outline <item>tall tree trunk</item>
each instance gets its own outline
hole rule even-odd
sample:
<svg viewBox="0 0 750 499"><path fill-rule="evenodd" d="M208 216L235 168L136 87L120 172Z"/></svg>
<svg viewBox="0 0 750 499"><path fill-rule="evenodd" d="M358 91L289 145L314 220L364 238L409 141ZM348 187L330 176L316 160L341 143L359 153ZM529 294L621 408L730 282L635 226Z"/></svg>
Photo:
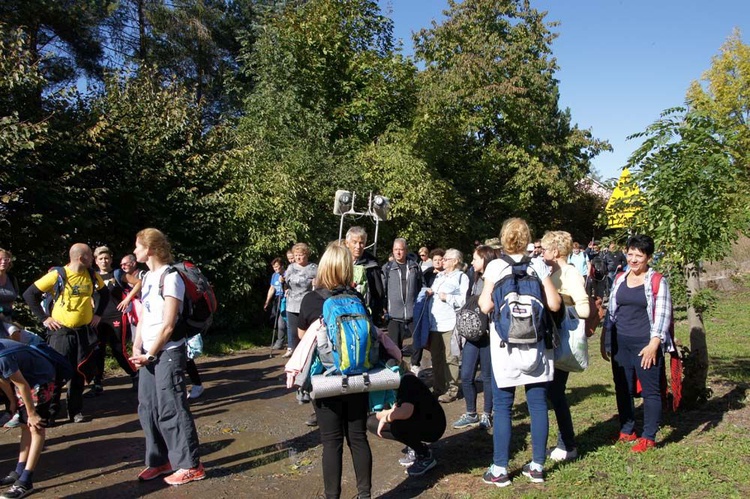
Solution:
<svg viewBox="0 0 750 499"><path fill-rule="evenodd" d="M688 263L685 268L688 299L687 315L690 332L690 354L685 363L685 377L683 387L683 400L686 406L696 406L707 399L707 378L709 362L704 324L701 313L696 310L692 303L692 299L700 289L700 278L698 266L694 263Z"/></svg>

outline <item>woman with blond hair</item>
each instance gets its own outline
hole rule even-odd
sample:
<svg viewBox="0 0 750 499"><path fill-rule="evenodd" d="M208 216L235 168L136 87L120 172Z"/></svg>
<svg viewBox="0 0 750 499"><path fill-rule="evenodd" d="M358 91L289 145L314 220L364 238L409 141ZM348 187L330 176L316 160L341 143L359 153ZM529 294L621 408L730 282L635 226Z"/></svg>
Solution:
<svg viewBox="0 0 750 499"><path fill-rule="evenodd" d="M139 370L138 398L138 414L146 439L146 468L137 476L140 481L153 480L162 475L171 474L164 479L168 485L180 485L205 478L204 468L199 459L197 431L187 402L185 376L187 358L185 332L179 317L185 294L185 286L181 277L171 265L173 261L170 244L162 231L148 227L137 234L134 253L138 262L146 264L149 270L143 279L142 294L143 312L137 326L133 347L133 355L130 359Z"/></svg>
<svg viewBox="0 0 750 499"><path fill-rule="evenodd" d="M294 261L289 265L284 275L285 281L288 287L286 298L288 348L284 358L290 358L299 341L297 333L300 308L303 299L313 288L313 283L318 268L316 264L309 261L310 251L309 246L304 243L297 243L292 248Z"/></svg>
<svg viewBox="0 0 750 499"><path fill-rule="evenodd" d="M365 392L315 399L314 404L315 412L323 446L323 475L326 498L338 498L341 494L342 461L344 437L351 451L359 498L369 498L371 493L372 455L367 436L367 417L369 409L369 394ZM319 289L304 296L299 309L299 337L323 315L323 304L334 290L347 290L357 293L351 286L353 282L353 262L350 251L338 241L329 244L317 268L317 285Z"/></svg>
<svg viewBox="0 0 750 499"><path fill-rule="evenodd" d="M495 321L490 322L490 351L493 374L492 381L494 422L493 443L493 463L483 476L483 482L501 487L511 485L508 467L512 429L511 416L516 387L521 386L525 388L527 403L531 419L532 461L523 466L522 473L536 483L544 482L544 465L546 457L546 444L548 435L547 384L553 379L553 352L544 338L533 344L504 343L496 329ZM489 262L484 273L484 287L479 299L481 311L490 315L494 310L493 291L497 282L513 273L515 263L527 263L526 273L539 279L547 308L553 312L559 310L561 302L559 294L550 277L550 268L539 258L529 259L526 255L526 249L531 239L529 227L523 219L512 218L504 222L500 236L504 257Z"/></svg>
<svg viewBox="0 0 750 499"><path fill-rule="evenodd" d="M572 237L568 232L562 231L546 232L541 241L544 261L552 268L551 278L554 285L558 291L565 307L573 307L579 319L584 319L588 318L590 311L588 296L586 292L584 279L574 265L568 263L568 259L572 246ZM548 386L548 397L555 412L559 432L556 447L550 450L549 457L554 461L562 461L574 459L578 456L571 413L565 393L569 372L561 369L556 365L553 379Z"/></svg>

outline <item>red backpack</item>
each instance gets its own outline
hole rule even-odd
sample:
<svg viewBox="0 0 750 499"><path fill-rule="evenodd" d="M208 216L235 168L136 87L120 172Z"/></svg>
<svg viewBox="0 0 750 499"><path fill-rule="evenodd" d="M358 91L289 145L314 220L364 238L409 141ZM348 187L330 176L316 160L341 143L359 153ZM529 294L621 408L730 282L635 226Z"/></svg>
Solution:
<svg viewBox="0 0 750 499"><path fill-rule="evenodd" d="M173 272L177 272L185 284L185 297L180 318L171 339L189 338L198 334L206 333L212 324L213 314L217 310L218 304L213 288L199 268L189 261L183 261L171 265L161 276L159 286L159 295L163 298L163 286L166 275Z"/></svg>

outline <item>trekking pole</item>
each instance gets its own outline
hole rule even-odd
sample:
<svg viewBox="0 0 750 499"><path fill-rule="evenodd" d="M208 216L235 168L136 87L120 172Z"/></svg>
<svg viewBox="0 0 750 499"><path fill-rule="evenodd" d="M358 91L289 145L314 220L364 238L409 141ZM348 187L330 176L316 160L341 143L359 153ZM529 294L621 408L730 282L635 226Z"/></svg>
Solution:
<svg viewBox="0 0 750 499"><path fill-rule="evenodd" d="M278 295L274 299L275 303L274 310L274 325L272 331L272 336L271 340L269 358L273 358L273 349L275 341L279 333L279 329L278 324L280 311L281 299Z"/></svg>

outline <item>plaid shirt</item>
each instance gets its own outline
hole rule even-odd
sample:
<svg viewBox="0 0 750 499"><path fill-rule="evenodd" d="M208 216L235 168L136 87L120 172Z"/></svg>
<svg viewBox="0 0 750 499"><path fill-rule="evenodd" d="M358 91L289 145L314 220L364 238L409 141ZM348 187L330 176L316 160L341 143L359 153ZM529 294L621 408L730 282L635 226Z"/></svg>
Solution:
<svg viewBox="0 0 750 499"><path fill-rule="evenodd" d="M667 280L662 277L657 296L654 297L652 289L652 280L657 271L649 267L644 280L644 290L646 297L648 314L650 325L650 338L658 337L661 341L663 352L671 352L674 348L671 336L669 332L672 321L672 302ZM617 291L628 275L629 271L616 278L612 288L604 324L605 345L606 351L611 351L611 328L617 321Z"/></svg>

